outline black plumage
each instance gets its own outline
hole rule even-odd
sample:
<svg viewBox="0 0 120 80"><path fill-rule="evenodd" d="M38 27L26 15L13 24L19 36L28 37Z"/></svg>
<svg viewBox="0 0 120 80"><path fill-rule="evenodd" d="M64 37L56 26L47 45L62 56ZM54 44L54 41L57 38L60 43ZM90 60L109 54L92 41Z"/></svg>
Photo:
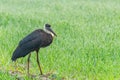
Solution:
<svg viewBox="0 0 120 80"><path fill-rule="evenodd" d="M50 45L52 43L54 35L55 36L57 35L52 31L51 26L52 25L46 24L45 25L45 29L44 30L40 29L38 29L34 31L28 35L20 41L17 47L13 53L12 57L12 61L17 61L15 60L21 57L25 57L28 53L29 54L28 59L28 75L29 73L29 66L30 54L31 56L30 52L35 51L36 51L37 55L37 59L38 65L40 69L41 75L42 73L41 68L39 64L38 53L40 48L46 47Z"/></svg>

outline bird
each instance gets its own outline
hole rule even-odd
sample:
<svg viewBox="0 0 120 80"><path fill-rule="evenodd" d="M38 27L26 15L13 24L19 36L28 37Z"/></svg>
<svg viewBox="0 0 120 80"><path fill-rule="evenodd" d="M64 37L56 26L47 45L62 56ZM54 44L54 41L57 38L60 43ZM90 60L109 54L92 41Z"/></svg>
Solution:
<svg viewBox="0 0 120 80"><path fill-rule="evenodd" d="M39 55L38 55L40 48L44 48L48 46L53 42L53 38L56 36L57 36L55 32L52 30L51 25L47 23L47 24L44 25L44 29L37 29L32 32L25 37L21 40L20 41L18 45L14 51L12 55L12 58L11 58L14 63L18 58L25 57L27 55L28 55L27 62L27 73L29 76L29 65L31 54L31 52L35 51L37 55L36 54L37 59L37 61L36 59L39 69L41 75L43 74L40 64L39 59Z"/></svg>

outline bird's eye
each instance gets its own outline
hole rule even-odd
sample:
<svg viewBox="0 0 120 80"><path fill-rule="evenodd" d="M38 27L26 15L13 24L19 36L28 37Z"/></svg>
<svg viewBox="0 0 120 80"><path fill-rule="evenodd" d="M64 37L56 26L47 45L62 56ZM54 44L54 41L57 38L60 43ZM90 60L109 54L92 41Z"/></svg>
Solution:
<svg viewBox="0 0 120 80"><path fill-rule="evenodd" d="M46 27L51 27L51 25L49 24L45 24Z"/></svg>

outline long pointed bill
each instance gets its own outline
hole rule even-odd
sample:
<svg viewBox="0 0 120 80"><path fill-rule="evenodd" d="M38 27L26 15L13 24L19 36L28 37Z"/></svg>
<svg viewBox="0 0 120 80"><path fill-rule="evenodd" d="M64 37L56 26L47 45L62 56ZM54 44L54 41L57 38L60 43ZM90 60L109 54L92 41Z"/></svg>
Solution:
<svg viewBox="0 0 120 80"><path fill-rule="evenodd" d="M47 27L45 26L44 30L48 33L52 35L53 37L56 36L57 37L56 33L50 28L52 27Z"/></svg>
<svg viewBox="0 0 120 80"><path fill-rule="evenodd" d="M55 36L57 37L56 33L51 29L50 30L54 35Z"/></svg>

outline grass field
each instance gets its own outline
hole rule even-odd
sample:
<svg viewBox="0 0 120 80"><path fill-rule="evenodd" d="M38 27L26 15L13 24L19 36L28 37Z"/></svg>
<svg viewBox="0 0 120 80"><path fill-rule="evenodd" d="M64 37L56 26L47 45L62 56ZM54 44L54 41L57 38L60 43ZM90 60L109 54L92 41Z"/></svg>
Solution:
<svg viewBox="0 0 120 80"><path fill-rule="evenodd" d="M56 32L57 36L54 40L51 46L40 50L39 57L44 74L51 73L50 79L55 77L55 80L64 80L62 79L69 80L120 80L120 5L120 1L118 0L63 0L0 0L0 80L14 80L21 75L17 74L14 76L8 73L15 70L14 64L11 60L12 53L17 45L21 39L34 30L39 28L43 28L43 24L47 23L51 24L54 31ZM25 58L21 58L17 60L18 67L18 71L22 73L24 79L26 80L30 79L26 76L27 74L27 55ZM38 75L39 71L36 60L36 55L34 51L32 54L30 66L30 73Z"/></svg>

